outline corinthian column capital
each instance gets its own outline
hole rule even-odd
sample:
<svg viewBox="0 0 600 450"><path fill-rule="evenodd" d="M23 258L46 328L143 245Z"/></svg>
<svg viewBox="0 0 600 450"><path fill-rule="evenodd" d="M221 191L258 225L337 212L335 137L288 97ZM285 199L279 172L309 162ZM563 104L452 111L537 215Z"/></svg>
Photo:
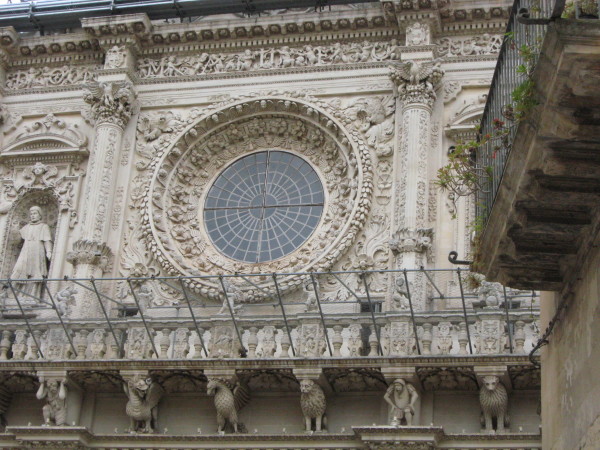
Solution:
<svg viewBox="0 0 600 450"><path fill-rule="evenodd" d="M83 100L91 106L92 114L97 123L108 123L116 125L123 129L125 128L133 112L136 96L132 83L128 81L121 81L117 82L103 82L87 84L84 89Z"/></svg>
<svg viewBox="0 0 600 450"><path fill-rule="evenodd" d="M444 73L440 66L439 62L435 61L424 62L410 61L404 63L400 63L390 67L390 77L397 87L398 95L404 104L420 104L431 108L436 98L435 90L439 85Z"/></svg>

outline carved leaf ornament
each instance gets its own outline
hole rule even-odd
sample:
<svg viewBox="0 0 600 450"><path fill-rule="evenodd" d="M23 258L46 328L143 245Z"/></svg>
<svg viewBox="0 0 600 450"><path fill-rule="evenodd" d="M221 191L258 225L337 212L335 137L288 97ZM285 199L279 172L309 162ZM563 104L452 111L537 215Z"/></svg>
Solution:
<svg viewBox="0 0 600 450"><path fill-rule="evenodd" d="M171 276L205 276L219 274L325 271L329 269L351 245L364 225L371 206L373 190L373 172L370 151L361 134L343 114L324 102L273 95L254 98L240 98L207 108L205 116L197 117L181 132L161 141L147 169L151 174L145 187L141 206L143 234L147 246L163 269ZM208 236L203 221L203 208L207 193L214 181L230 164L250 154L265 151L284 151L294 154L308 162L319 176L325 191L325 201L320 223L310 237L294 251L276 260L257 263L242 262L227 257L215 248ZM253 277L251 281L261 287L243 286L245 301L254 302L260 301L274 292L271 277ZM186 279L189 288L204 296L217 299L222 289L217 278ZM301 286L303 281L301 276L278 277L278 284L281 291ZM337 227L341 217L344 226Z"/></svg>

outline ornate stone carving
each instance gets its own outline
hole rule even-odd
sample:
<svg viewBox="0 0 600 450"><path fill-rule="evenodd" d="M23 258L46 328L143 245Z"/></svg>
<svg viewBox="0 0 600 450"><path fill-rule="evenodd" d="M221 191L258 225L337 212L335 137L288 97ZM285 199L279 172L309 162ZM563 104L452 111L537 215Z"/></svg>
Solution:
<svg viewBox="0 0 600 450"><path fill-rule="evenodd" d="M453 346L453 338L452 331L455 329L451 322L443 321L437 324L435 337L438 349L440 354L445 355L450 354Z"/></svg>
<svg viewBox="0 0 600 450"><path fill-rule="evenodd" d="M51 328L44 335L43 343L44 351L43 351L45 359L50 360L57 360L68 359L73 356L73 351L70 345L69 339L62 328Z"/></svg>
<svg viewBox="0 0 600 450"><path fill-rule="evenodd" d="M348 328L348 333L347 348L348 346L349 357L357 357L362 356L363 345L362 334L362 326L359 324L351 324Z"/></svg>
<svg viewBox="0 0 600 450"><path fill-rule="evenodd" d="M15 332L14 339L11 350L12 351L13 359L20 360L24 359L28 351L27 339L28 335L25 330L16 330Z"/></svg>
<svg viewBox="0 0 600 450"><path fill-rule="evenodd" d="M91 334L90 341L88 347L88 355L90 359L102 359L106 353L107 347L105 343L105 338L106 334L104 329L95 329Z"/></svg>
<svg viewBox="0 0 600 450"><path fill-rule="evenodd" d="M162 386L151 378L143 375L145 374L138 374L123 382L123 388L128 400L126 407L126 413L130 420L130 427L129 431L133 433L139 432L146 433L153 433L156 429L158 418L158 404L164 393Z"/></svg>
<svg viewBox="0 0 600 450"><path fill-rule="evenodd" d="M224 433L226 429L226 425L229 425L234 433L245 432L245 427L238 420L238 411L242 409L250 400L250 393L247 387L237 381L234 386L225 380L214 378L209 378L207 386L207 394L214 396L214 402L217 413L217 421L218 425L217 432Z"/></svg>
<svg viewBox="0 0 600 450"><path fill-rule="evenodd" d="M33 88L41 88L57 86L69 86L91 82L97 80L97 70L101 67L77 66L65 66L58 67L47 67L37 68L33 67L27 70L20 70L8 72L5 85L7 89L18 90Z"/></svg>
<svg viewBox="0 0 600 450"><path fill-rule="evenodd" d="M305 308L305 312L318 311L318 306L317 294L315 291L315 285L319 288L318 281L317 283L316 279L314 285L310 278L303 283L303 288L305 300L304 302Z"/></svg>
<svg viewBox="0 0 600 450"><path fill-rule="evenodd" d="M299 47L282 46L252 50L248 49L238 53L212 53L204 52L197 56L165 56L159 59L143 58L138 63L138 71L141 78L191 77L217 73L238 72L261 70L298 68L302 67L360 63L398 60L400 56L399 46L396 40L377 42L366 41L362 42L346 43L338 42L332 45L317 46L309 44Z"/></svg>
<svg viewBox="0 0 600 450"><path fill-rule="evenodd" d="M73 245L73 251L67 253L66 260L74 265L83 264L97 265L101 268L103 272L106 271L112 257L112 253L109 247L102 243L86 240L78 240Z"/></svg>
<svg viewBox="0 0 600 450"><path fill-rule="evenodd" d="M433 391L442 390L447 391L451 390L468 391L474 391L478 389L477 380L472 368L464 367L449 367L445 368L418 368L417 373L425 390Z"/></svg>
<svg viewBox="0 0 600 450"><path fill-rule="evenodd" d="M142 234L147 247L165 271L187 275L200 275L218 272L233 273L247 271L247 264L225 258L213 245L198 220L204 193L213 174L229 161L250 151L276 146L298 152L311 161L324 176L328 190L332 192L320 229L296 251L275 261L258 265L255 269L265 272L288 270L327 270L351 244L367 219L373 193L371 154L359 131L354 131L352 120L330 105L315 99L294 97L289 94L274 93L270 95L251 94L206 108L202 116L195 110L185 124L188 128L181 133L170 132L172 126L147 123L138 129L143 135L139 149L143 159L135 165L145 173L139 177L139 186L133 189L133 203L140 212ZM194 290L215 300L222 295L220 285L208 279L188 279L184 281ZM269 280L259 282L263 289L247 285L243 286L245 301L259 301L275 288ZM278 278L279 288L283 291L301 285L302 281L298 275ZM172 120L179 131L184 127L176 120ZM226 127L214 128L228 122ZM334 142L331 132L337 136Z"/></svg>
<svg viewBox="0 0 600 450"><path fill-rule="evenodd" d="M439 61L422 62L410 61L405 63L395 65L390 68L390 77L396 85L398 89L398 94L403 102L407 104L415 103L419 104L423 104L431 108L436 98L435 90L439 84L445 72L441 69Z"/></svg>
<svg viewBox="0 0 600 450"><path fill-rule="evenodd" d="M70 285L56 293L55 300L57 307L58 313L62 316L69 317L71 309L75 302L75 295L77 291L74 286L75 285Z"/></svg>
<svg viewBox="0 0 600 450"><path fill-rule="evenodd" d="M481 354L499 354L503 352L504 348L504 322L498 318L483 318L476 323L477 339L477 351Z"/></svg>
<svg viewBox="0 0 600 450"><path fill-rule="evenodd" d="M394 321L385 326L383 333L384 347L387 347L387 354L391 356L404 356L413 354L416 347L416 341L411 323L408 321Z"/></svg>
<svg viewBox="0 0 600 450"><path fill-rule="evenodd" d="M132 114L136 95L134 91L133 86L130 82L100 82L102 83L86 84L84 93L83 100L90 105L93 117L98 123L110 123L118 126L124 129Z"/></svg>
<svg viewBox="0 0 600 450"><path fill-rule="evenodd" d="M18 289L33 297L40 298L42 293L42 285L41 281L26 282L22 280L33 279L40 280L48 275L48 262L51 260L53 247L50 227L43 221L42 214L42 209L38 206L32 206L29 211L29 224L25 225L20 231L20 235L23 240L23 245L10 277L15 280L20 280L15 282Z"/></svg>
<svg viewBox="0 0 600 450"><path fill-rule="evenodd" d="M223 282L225 289L223 296L223 303L217 315L228 314L232 314L236 315L242 312L244 308L244 303L247 302L244 292L240 288L230 281L225 279Z"/></svg>
<svg viewBox="0 0 600 450"><path fill-rule="evenodd" d="M46 379L41 375L39 376L40 386L35 396L40 400L45 400L46 403L43 408L44 426L60 426L65 425L66 419L67 408L66 404L67 390L66 386L67 382L66 378L58 379Z"/></svg>
<svg viewBox="0 0 600 450"><path fill-rule="evenodd" d="M411 252L426 252L431 248L433 237L433 228L420 228L415 230L403 228L394 233L392 239L390 239L389 244L391 250L396 253Z"/></svg>
<svg viewBox="0 0 600 450"><path fill-rule="evenodd" d="M127 48L123 45L114 45L106 51L105 58L104 69L116 69L125 66L127 55Z"/></svg>
<svg viewBox="0 0 600 450"><path fill-rule="evenodd" d="M378 96L371 96L373 97L360 98L351 102L345 110L346 114L352 119L359 130L365 134L367 143L372 147L378 157L383 157L390 156L393 152L395 99L391 96L382 97Z"/></svg>
<svg viewBox="0 0 600 450"><path fill-rule="evenodd" d="M485 55L491 55L499 53L503 39L503 35L491 35L487 33L479 36L459 37L445 37L436 41L437 49L439 56L453 57L458 56Z"/></svg>
<svg viewBox="0 0 600 450"><path fill-rule="evenodd" d="M320 432L327 426L327 422L325 413L326 409L326 400L325 395L321 387L314 381L310 379L302 379L300 382L301 395L300 400L301 407L305 422L305 431L313 431Z"/></svg>
<svg viewBox="0 0 600 450"><path fill-rule="evenodd" d="M316 324L302 324L300 328L296 348L297 348L298 356L311 357L321 357L325 351L326 345L323 329L320 324L314 323Z"/></svg>
<svg viewBox="0 0 600 450"><path fill-rule="evenodd" d="M394 288L394 292L392 295L392 310L397 311L405 311L409 309L408 293L404 276L400 275L395 278Z"/></svg>
<svg viewBox="0 0 600 450"><path fill-rule="evenodd" d="M410 25L406 28L406 46L415 46L430 45L430 26L426 23L421 23L417 22Z"/></svg>
<svg viewBox="0 0 600 450"><path fill-rule="evenodd" d="M406 382L404 379L400 378L393 381L384 395L384 399L390 407L390 426L412 426L412 420L415 413L414 408L419 397L417 392L413 385Z"/></svg>
<svg viewBox="0 0 600 450"><path fill-rule="evenodd" d="M186 328L179 328L175 331L175 335L173 347L173 359L187 359L190 349L189 339L190 335L190 331Z"/></svg>
<svg viewBox="0 0 600 450"><path fill-rule="evenodd" d="M127 358L134 359L147 359L151 357L153 350L148 334L145 328L141 327L132 327L127 329L127 339L125 347L125 353Z"/></svg>
<svg viewBox="0 0 600 450"><path fill-rule="evenodd" d="M214 358L235 358L240 356L241 348L235 330L232 326L216 326L211 329L211 342L209 354L209 357Z"/></svg>
<svg viewBox="0 0 600 450"><path fill-rule="evenodd" d="M482 386L480 390L480 403L482 411L481 423L482 427L484 426L486 431L490 433L494 433L494 427L493 423L495 418L496 425L495 430L498 432L503 432L505 428L510 426L508 411L508 395L506 389L500 380L498 376L485 376L482 380Z"/></svg>
<svg viewBox="0 0 600 450"><path fill-rule="evenodd" d="M481 283L477 290L477 293L479 302L479 306L484 307L484 309L498 309L500 302L504 300L503 293L503 288L501 284L495 282L481 281Z"/></svg>

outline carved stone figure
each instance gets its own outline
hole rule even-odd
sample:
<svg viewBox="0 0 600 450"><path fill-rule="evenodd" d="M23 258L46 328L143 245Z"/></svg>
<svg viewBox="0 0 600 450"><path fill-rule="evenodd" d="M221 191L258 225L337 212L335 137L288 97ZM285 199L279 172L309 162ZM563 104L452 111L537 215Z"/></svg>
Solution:
<svg viewBox="0 0 600 450"><path fill-rule="evenodd" d="M317 294L316 294L312 280L308 280L303 284L304 294L306 299L305 302L305 311L308 312L317 310L318 306ZM315 282L315 284L318 290L318 282Z"/></svg>
<svg viewBox="0 0 600 450"><path fill-rule="evenodd" d="M133 111L133 106L136 97L131 82L102 82L100 83L92 83L85 85L83 100L91 106L92 114L97 121L104 122L113 123L123 128L130 118Z"/></svg>
<svg viewBox="0 0 600 450"><path fill-rule="evenodd" d="M505 428L510 426L508 411L508 395L506 389L500 380L498 376L486 376L482 378L483 384L480 390L480 403L482 411L481 420L482 426L485 426L485 430L490 433L494 433L494 418L497 432L503 432Z"/></svg>
<svg viewBox="0 0 600 450"><path fill-rule="evenodd" d="M11 278L17 280L36 279L40 279L48 275L48 261L50 261L52 256L52 238L49 225L43 222L42 215L42 209L38 206L34 206L30 208L30 219L29 224L25 225L20 231L20 235L24 242L16 263L11 274ZM17 282L18 289L32 296L40 297L42 286L41 282Z"/></svg>
<svg viewBox="0 0 600 450"><path fill-rule="evenodd" d="M207 389L208 395L214 396L214 402L217 413L218 433L224 432L227 424L229 424L234 433L243 432L245 429L238 419L238 412L250 401L250 395L247 387L238 381L232 389L231 384L221 379L213 378L208 380Z"/></svg>
<svg viewBox="0 0 600 450"><path fill-rule="evenodd" d="M392 296L392 309L396 311L403 311L409 309L408 293L405 285L405 281L403 276L397 276L395 283L395 291Z"/></svg>
<svg viewBox="0 0 600 450"><path fill-rule="evenodd" d="M130 432L153 433L157 424L158 416L158 410L157 406L164 392L164 390L161 385L150 378L146 378L140 375L136 375L130 380L123 384L124 391L128 398L126 406L126 413L130 418Z"/></svg>
<svg viewBox="0 0 600 450"><path fill-rule="evenodd" d="M232 283L224 279L225 293L223 303L217 315L234 313L234 315L239 312L243 311L244 307L242 304L236 305L236 303L243 303L245 298L243 291Z"/></svg>
<svg viewBox="0 0 600 450"><path fill-rule="evenodd" d="M41 376L39 377L40 385L35 397L41 400L45 400L46 404L43 408L44 426L53 426L51 425L61 426L65 424L66 420L66 401L67 391L66 384L67 380L64 378L60 380L53 379L51 380L46 380Z"/></svg>
<svg viewBox="0 0 600 450"><path fill-rule="evenodd" d="M415 413L414 408L418 397L418 393L412 384L408 383L400 377L399 379L394 380L387 390L384 396L384 400L391 406L391 413L390 426L411 426L413 417Z"/></svg>
<svg viewBox="0 0 600 450"><path fill-rule="evenodd" d="M496 309L499 305L502 298L502 285L499 283L484 281L482 281L480 287L477 289L478 299L485 308Z"/></svg>
<svg viewBox="0 0 600 450"><path fill-rule="evenodd" d="M56 295L56 302L58 313L62 316L69 316L71 306L75 303L75 295L77 291L74 286L71 285L60 291Z"/></svg>
<svg viewBox="0 0 600 450"><path fill-rule="evenodd" d="M326 410L326 400L325 395L322 389L315 381L308 379L304 379L300 381L301 398L300 399L301 407L305 421L305 431L322 431L327 424L325 412Z"/></svg>

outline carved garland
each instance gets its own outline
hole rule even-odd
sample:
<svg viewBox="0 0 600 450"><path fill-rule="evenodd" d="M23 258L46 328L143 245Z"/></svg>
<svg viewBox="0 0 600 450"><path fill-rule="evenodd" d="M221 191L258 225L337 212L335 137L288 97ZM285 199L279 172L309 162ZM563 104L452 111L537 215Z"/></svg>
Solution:
<svg viewBox="0 0 600 450"><path fill-rule="evenodd" d="M365 223L370 209L373 189L373 174L370 151L360 135L338 111L336 117L324 102L315 103L283 96L267 96L259 98L239 100L217 107L183 131L175 141L158 149L148 168L153 173L150 182L145 189L141 206L143 235L147 246L167 274L178 276L214 275L218 273L254 273L321 271L329 269L350 246ZM280 149L296 153L309 160L321 175L324 186L328 192L324 213L319 227L299 249L281 259L261 264L246 264L229 259L215 249L205 233L201 218L205 193L212 180L226 165L245 154L266 149ZM219 297L221 289L217 279L187 279L188 286L195 291L211 298ZM265 290L248 290L245 301L260 301L270 289L270 282L254 280ZM289 276L278 280L281 291L302 285L302 276Z"/></svg>

